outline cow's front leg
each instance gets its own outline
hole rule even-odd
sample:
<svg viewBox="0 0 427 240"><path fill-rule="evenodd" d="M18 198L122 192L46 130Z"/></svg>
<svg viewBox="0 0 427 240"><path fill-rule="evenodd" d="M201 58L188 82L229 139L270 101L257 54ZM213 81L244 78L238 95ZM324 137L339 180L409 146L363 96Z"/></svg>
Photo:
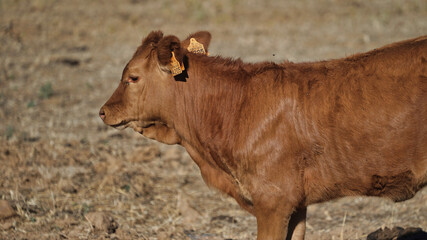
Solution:
<svg viewBox="0 0 427 240"><path fill-rule="evenodd" d="M257 220L257 240L285 240L287 235L288 229L288 224L290 220L293 209L290 207L279 207L277 208L265 209L261 208L257 208L256 218Z"/></svg>
<svg viewBox="0 0 427 240"><path fill-rule="evenodd" d="M307 207L301 207L303 208L298 208L291 216L291 218L288 227L287 240L304 240L306 227L306 221Z"/></svg>

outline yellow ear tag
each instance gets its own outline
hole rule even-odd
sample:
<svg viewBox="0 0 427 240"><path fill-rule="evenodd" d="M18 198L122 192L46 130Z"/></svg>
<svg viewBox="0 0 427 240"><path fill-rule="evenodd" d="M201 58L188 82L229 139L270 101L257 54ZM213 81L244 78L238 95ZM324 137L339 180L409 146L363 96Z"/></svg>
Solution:
<svg viewBox="0 0 427 240"><path fill-rule="evenodd" d="M188 51L193 53L206 55L206 52L204 48L203 44L199 43L195 38L192 38L191 37L189 46L187 48Z"/></svg>
<svg viewBox="0 0 427 240"><path fill-rule="evenodd" d="M180 65L180 64L176 58L175 57L174 52L172 52L171 62L169 66L170 70L174 77L175 76L181 74L185 69L184 65Z"/></svg>

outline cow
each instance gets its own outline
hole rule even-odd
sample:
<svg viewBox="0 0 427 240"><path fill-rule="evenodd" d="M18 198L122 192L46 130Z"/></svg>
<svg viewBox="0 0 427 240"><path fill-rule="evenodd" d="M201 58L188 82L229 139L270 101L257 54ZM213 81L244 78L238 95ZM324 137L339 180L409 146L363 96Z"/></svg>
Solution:
<svg viewBox="0 0 427 240"><path fill-rule="evenodd" d="M367 52L340 59L314 62L295 63L287 61L280 63L267 62L245 63L241 60L207 55L211 34L205 31L195 32L183 41L172 35L166 36L160 31L152 31L142 42L124 69L119 85L108 101L101 107L99 114L105 124L120 129L129 127L146 137L167 144L178 144L183 146L200 169L202 177L207 184L234 198L241 207L257 218L257 240L304 239L307 205L347 196L370 196L385 197L397 202L412 198L427 182L427 36L420 37L392 44ZM195 52L188 50L192 41L198 43L203 51Z"/></svg>

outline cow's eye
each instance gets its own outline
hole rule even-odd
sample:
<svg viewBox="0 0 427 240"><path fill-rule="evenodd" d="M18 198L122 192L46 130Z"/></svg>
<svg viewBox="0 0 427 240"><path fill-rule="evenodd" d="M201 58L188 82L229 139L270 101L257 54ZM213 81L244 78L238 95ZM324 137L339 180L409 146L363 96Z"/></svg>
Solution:
<svg viewBox="0 0 427 240"><path fill-rule="evenodd" d="M139 78L136 76L129 76L129 81L132 82L137 82Z"/></svg>

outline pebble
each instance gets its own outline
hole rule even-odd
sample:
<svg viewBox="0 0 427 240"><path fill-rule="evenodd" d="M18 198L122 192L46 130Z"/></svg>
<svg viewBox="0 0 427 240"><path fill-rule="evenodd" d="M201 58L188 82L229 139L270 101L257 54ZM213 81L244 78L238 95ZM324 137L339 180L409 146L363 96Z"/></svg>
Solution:
<svg viewBox="0 0 427 240"><path fill-rule="evenodd" d="M85 216L87 219L92 225L96 230L100 230L110 233L108 234L114 233L118 227L118 223L110 216L107 214L103 212L93 212L86 214L86 216Z"/></svg>
<svg viewBox="0 0 427 240"><path fill-rule="evenodd" d="M9 201L4 200L0 200L0 219L6 219L15 215L15 212L8 202Z"/></svg>

